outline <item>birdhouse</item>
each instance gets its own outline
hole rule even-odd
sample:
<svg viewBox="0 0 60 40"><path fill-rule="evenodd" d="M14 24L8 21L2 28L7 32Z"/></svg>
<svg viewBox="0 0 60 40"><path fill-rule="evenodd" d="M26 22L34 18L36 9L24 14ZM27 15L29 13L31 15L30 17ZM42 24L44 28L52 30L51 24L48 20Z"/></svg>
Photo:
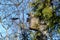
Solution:
<svg viewBox="0 0 60 40"><path fill-rule="evenodd" d="M37 30L38 28L39 23L39 19L33 16L35 15L31 14L30 25L30 29L33 30Z"/></svg>
<svg viewBox="0 0 60 40"><path fill-rule="evenodd" d="M36 30L41 31L42 31L46 29L47 25L46 27L46 21L42 20L39 20L39 18L34 17L32 13L30 21L30 29L33 30L38 31Z"/></svg>

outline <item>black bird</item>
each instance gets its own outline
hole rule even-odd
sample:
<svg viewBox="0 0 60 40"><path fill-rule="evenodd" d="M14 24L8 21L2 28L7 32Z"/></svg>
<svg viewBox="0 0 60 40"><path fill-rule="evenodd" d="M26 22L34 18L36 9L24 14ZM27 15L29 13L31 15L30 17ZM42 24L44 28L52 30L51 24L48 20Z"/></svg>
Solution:
<svg viewBox="0 0 60 40"><path fill-rule="evenodd" d="M12 20L16 20L20 18L11 18Z"/></svg>

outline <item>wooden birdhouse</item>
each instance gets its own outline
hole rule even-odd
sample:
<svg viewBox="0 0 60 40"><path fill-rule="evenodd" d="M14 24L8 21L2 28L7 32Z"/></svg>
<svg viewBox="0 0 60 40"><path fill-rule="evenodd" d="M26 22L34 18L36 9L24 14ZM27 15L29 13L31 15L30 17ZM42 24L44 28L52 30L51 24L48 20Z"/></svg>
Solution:
<svg viewBox="0 0 60 40"><path fill-rule="evenodd" d="M30 23L30 29L33 30L37 30L42 31L46 29L46 24L44 20L39 20L39 18L34 17L33 13L31 16Z"/></svg>
<svg viewBox="0 0 60 40"><path fill-rule="evenodd" d="M34 18L34 14L29 14L31 15L30 24L30 29L33 30L37 30L39 25L39 19L35 17Z"/></svg>

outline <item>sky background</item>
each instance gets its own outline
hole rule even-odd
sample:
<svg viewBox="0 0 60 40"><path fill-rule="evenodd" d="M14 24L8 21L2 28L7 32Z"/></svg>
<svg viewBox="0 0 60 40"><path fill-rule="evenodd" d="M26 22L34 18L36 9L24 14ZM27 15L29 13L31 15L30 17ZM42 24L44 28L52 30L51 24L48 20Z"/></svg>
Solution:
<svg viewBox="0 0 60 40"><path fill-rule="evenodd" d="M12 27L13 29L12 23L10 18L13 17L18 17L17 14L18 13L17 10L20 10L19 13L20 13L20 17L19 17L22 21L22 14L24 13L25 24L26 22L26 18L29 16L25 15L30 11L28 7L28 4L29 0L24 0L23 3L16 8L16 6L14 5L3 5L6 4L15 4L19 2L17 1L21 2L21 0L17 0L19 1L15 0L11 1L13 0L9 1L11 0L0 0L0 4L1 2L0 7L0 16L2 23L0 22L0 34L1 32L2 36L6 36L6 31L2 26L2 24L5 26L6 29L8 25L6 24L10 24L12 26L8 29L8 33L11 34L12 32ZM9 15L8 18L7 16L4 20L3 18L8 15ZM24 11L23 13L22 8L24 8ZM15 11L17 12L12 12ZM12 14L10 15L8 14ZM30 0L30 1L31 1L32 0ZM17 9L17 8L18 8L19 9Z"/></svg>

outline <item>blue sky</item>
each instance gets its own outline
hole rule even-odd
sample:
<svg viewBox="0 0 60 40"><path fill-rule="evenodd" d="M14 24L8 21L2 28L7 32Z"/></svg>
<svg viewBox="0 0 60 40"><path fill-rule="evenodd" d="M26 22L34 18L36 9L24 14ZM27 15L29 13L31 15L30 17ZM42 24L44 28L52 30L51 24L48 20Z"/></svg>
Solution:
<svg viewBox="0 0 60 40"><path fill-rule="evenodd" d="M15 6L12 5L12 6L11 5L1 5L1 4L13 4L13 2L15 3L18 3L18 2L16 2L17 0L16 1L12 1L12 2L6 0L0 0L0 3L2 3L0 4L0 15L2 22L4 22L4 24L3 25L7 23L8 24L8 23L11 24L10 19L11 17L16 17L16 14L17 12L13 12L14 11L18 9ZM26 9L24 10L24 14L25 15L24 18L25 18L25 23L26 23L26 18L29 17L25 14L29 12L28 7L27 7L28 6L28 3L27 2L28 2L28 0L24 0L24 2L18 8L20 10L20 12L19 12L21 14L20 17L22 21L22 14L23 12L21 11L23 6ZM6 30L2 26L0 22L0 32L2 33L3 36L6 36ZM3 20L4 16L6 15L6 16L8 15L11 14L10 16L7 17L7 20L5 19ZM12 30L11 31L12 27L8 31L9 34L12 33ZM7 25L4 26L7 27ZM12 12L14 13L12 14ZM21 0L19 2L21 1ZM27 6L26 6L27 5Z"/></svg>
<svg viewBox="0 0 60 40"><path fill-rule="evenodd" d="M4 29L1 25L0 23L0 32L4 37L5 35L3 34L7 34L6 33Z"/></svg>

